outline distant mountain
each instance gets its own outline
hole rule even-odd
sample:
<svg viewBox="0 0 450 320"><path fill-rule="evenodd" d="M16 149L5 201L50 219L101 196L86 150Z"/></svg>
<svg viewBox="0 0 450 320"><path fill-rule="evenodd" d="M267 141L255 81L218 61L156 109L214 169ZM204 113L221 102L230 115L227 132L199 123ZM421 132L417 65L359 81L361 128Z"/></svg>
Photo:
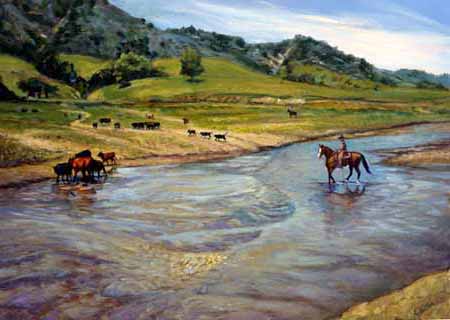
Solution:
<svg viewBox="0 0 450 320"><path fill-rule="evenodd" d="M435 86L450 86L450 75L437 76L416 70L400 70L395 72L380 70L365 60L343 52L325 42L299 35L292 39L274 43L247 44L241 37L231 36L205 31L191 27L176 29L160 30L144 19L136 18L104 0L3 0L0 10L0 50L24 57L29 60L36 59L39 50L50 49L62 53L73 53L105 58L117 58L121 52L132 51L152 58L179 56L186 45L197 49L205 56L219 56L235 60L267 73L276 74L284 73L289 80L302 81L303 77L289 73L293 70L301 70L298 65L319 67L340 74L348 75L354 79L367 80L389 84L418 86L422 85Z"/></svg>

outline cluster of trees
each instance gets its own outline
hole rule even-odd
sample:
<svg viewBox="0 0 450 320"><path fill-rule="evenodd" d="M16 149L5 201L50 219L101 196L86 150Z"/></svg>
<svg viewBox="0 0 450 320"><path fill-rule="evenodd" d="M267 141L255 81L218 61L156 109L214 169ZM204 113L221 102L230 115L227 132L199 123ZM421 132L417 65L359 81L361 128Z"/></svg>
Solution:
<svg viewBox="0 0 450 320"><path fill-rule="evenodd" d="M30 79L18 81L18 85L19 89L26 93L28 97L42 98L43 93L45 98L49 98L50 95L56 93L58 89L56 86L51 85L44 81L38 78L30 78Z"/></svg>
<svg viewBox="0 0 450 320"><path fill-rule="evenodd" d="M117 83L122 87L128 86L130 81L159 75L158 71L153 68L151 62L145 57L132 52L127 53L122 53L118 60L113 62L109 68L103 69L95 73L88 81L88 91L93 91L99 88Z"/></svg>

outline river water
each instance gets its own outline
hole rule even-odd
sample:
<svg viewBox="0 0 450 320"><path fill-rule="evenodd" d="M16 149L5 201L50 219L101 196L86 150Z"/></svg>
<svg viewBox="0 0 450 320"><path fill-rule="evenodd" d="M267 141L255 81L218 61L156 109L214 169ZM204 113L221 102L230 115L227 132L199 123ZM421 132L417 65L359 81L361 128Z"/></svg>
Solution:
<svg viewBox="0 0 450 320"><path fill-rule="evenodd" d="M450 138L450 132L437 131L423 125L400 135L358 138L349 141L350 149L364 152L371 165L373 177L363 171L362 184L340 184L329 188L323 162L316 158L318 142L299 144L271 151L219 162L136 168L121 168L103 184L87 190L58 187L48 181L17 190L2 190L0 198L0 318L17 319L197 319L330 319L355 304L404 286L426 273L448 268L450 264L450 220L449 197L450 172L443 170L427 170L384 166L375 150L404 147ZM345 173L337 170L334 177L341 181ZM322 142L337 148L337 142Z"/></svg>

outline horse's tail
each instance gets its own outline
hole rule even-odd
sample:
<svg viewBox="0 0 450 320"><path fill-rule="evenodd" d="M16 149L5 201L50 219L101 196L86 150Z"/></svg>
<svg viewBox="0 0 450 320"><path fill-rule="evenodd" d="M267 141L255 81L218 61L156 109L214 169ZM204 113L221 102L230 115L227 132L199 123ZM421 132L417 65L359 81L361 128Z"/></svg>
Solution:
<svg viewBox="0 0 450 320"><path fill-rule="evenodd" d="M369 165L364 155L362 153L361 156L362 162L364 167L367 172L367 173L372 174L371 170L370 169Z"/></svg>

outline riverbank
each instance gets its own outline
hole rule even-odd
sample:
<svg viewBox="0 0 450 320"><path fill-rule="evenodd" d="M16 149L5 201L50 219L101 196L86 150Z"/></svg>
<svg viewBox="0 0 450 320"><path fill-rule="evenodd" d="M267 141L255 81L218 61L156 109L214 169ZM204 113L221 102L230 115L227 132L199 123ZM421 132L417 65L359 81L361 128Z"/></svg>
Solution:
<svg viewBox="0 0 450 320"><path fill-rule="evenodd" d="M413 122L398 125L394 125L387 127L373 128L365 130L330 130L324 134L313 134L300 137L296 136L277 136L265 134L258 135L252 134L243 134L235 135L229 138L227 143L212 143L210 150L199 152L182 152L170 154L150 154L139 157L126 157L120 159L119 164L122 167L134 167L158 165L214 161L232 158L288 146L295 143L299 143L323 139L332 139L343 132L349 138L368 136L394 134L401 134L417 126L427 125L430 126L442 126L442 123L424 122ZM23 187L29 184L40 182L54 178L53 166L64 160L63 158L56 160L46 161L34 164L25 164L12 167L0 168L0 176L2 176L0 183L0 189Z"/></svg>
<svg viewBox="0 0 450 320"><path fill-rule="evenodd" d="M341 320L375 320L394 319L411 320L450 319L450 271L445 271L423 277L404 289L396 291L392 293L369 302L353 307L342 315Z"/></svg>

